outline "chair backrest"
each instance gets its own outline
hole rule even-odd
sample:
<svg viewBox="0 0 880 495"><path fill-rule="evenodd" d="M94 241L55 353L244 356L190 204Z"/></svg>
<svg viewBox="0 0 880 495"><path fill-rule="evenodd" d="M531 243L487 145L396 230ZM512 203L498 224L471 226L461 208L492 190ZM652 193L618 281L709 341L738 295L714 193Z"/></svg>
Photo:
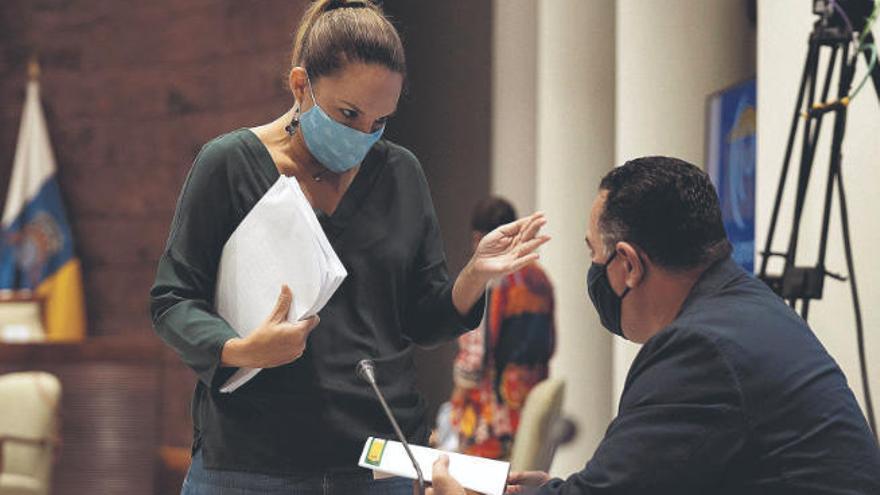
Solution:
<svg viewBox="0 0 880 495"><path fill-rule="evenodd" d="M36 479L49 489L53 456L53 447L58 426L57 420L61 389L60 381L53 375L43 372L18 372L0 375L0 437L7 435L22 438L47 441L45 446L27 444L16 442L5 442L3 446L3 464L0 469L4 473L20 475Z"/></svg>
<svg viewBox="0 0 880 495"><path fill-rule="evenodd" d="M560 420L564 398L564 381L556 379L547 379L534 387L528 395L520 417L520 421L512 447L510 462L512 471L522 471L533 470L548 471L555 451L554 441L551 434L555 423Z"/></svg>

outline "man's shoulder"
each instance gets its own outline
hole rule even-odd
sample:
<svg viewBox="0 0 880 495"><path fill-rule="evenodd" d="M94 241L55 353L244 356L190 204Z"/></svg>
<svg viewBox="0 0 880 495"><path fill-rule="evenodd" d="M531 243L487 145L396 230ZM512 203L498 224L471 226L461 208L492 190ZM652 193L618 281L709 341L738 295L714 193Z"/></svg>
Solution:
<svg viewBox="0 0 880 495"><path fill-rule="evenodd" d="M686 325L674 325L666 328L643 344L629 370L621 401L621 410L648 405L681 404L703 404L718 401L737 407L742 407L742 390L735 370L725 349L714 335Z"/></svg>
<svg viewBox="0 0 880 495"><path fill-rule="evenodd" d="M669 327L678 331L697 332L718 345L738 343L743 346L754 345L763 345L769 342L782 343L793 340L816 340L814 336L802 318L798 315L761 281L743 272L709 293L703 294L685 307Z"/></svg>
<svg viewBox="0 0 880 495"><path fill-rule="evenodd" d="M646 358L668 359L671 355L679 366L697 365L719 370L726 369L732 381L743 392L747 407L765 409L784 406L775 402L776 397L819 393L846 385L839 367L803 319L771 292L755 285L761 282L750 277L725 287L693 304L669 326L645 344ZM799 387L797 378L811 373L821 373L822 378L815 380L807 387ZM775 397L766 400L758 397Z"/></svg>

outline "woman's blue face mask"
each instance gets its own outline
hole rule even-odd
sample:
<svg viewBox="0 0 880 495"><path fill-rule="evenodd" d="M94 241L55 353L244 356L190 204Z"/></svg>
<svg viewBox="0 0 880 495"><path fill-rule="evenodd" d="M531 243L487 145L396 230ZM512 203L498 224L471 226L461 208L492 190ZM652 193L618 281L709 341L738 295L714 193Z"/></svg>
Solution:
<svg viewBox="0 0 880 495"><path fill-rule="evenodd" d="M347 126L333 119L321 108L316 99L310 81L307 76L309 91L314 105L300 117L300 126L304 141L311 155L331 172L339 174L348 171L361 163L371 148L381 137L384 131L384 125L372 133L365 133Z"/></svg>

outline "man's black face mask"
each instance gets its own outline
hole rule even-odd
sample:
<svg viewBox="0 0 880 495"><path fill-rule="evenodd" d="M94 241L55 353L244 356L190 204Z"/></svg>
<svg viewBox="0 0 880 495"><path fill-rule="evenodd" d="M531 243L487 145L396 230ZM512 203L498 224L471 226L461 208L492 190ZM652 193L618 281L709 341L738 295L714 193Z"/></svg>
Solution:
<svg viewBox="0 0 880 495"><path fill-rule="evenodd" d="M625 339L621 326L621 302L631 289L627 287L619 297L614 291L608 279L607 268L618 253L615 250L604 264L592 263L587 274L587 284L589 296L599 315L602 325L611 332Z"/></svg>

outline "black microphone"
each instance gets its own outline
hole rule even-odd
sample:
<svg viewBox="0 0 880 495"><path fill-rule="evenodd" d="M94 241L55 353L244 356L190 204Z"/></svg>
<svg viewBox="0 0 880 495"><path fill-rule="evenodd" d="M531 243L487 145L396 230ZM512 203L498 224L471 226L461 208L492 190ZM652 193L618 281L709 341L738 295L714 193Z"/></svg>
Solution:
<svg viewBox="0 0 880 495"><path fill-rule="evenodd" d="M375 366L373 360L365 359L358 362L356 370L358 376L370 384L381 404L387 417L392 425L399 440L402 444L416 472L418 481L420 495L424 495L425 491L425 484L423 475L419 465L411 451L410 447L385 399L378 386L375 377Z"/></svg>

